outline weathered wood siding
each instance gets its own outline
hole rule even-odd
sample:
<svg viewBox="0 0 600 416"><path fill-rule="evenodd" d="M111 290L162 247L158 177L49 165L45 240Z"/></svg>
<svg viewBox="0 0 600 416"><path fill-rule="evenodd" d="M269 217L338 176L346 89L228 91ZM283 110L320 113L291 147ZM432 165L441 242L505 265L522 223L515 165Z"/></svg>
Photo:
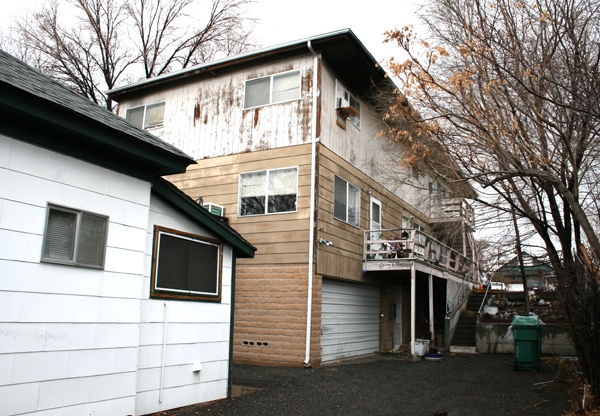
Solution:
<svg viewBox="0 0 600 416"><path fill-rule="evenodd" d="M166 89L160 90L135 99L123 100L119 106L119 115L125 117L128 108L165 101L165 117L163 127L148 130L162 139L176 146L195 159L205 158L299 145L310 142L312 95L313 61L310 55L271 64L255 67L222 76L205 76L181 85L168 85ZM244 110L244 93L246 80L298 69L301 71L301 91L299 100L263 106L255 109Z"/></svg>
<svg viewBox="0 0 600 416"><path fill-rule="evenodd" d="M364 233L370 226L370 196L377 198L382 203L382 228L394 228L401 227L402 215L411 216L426 225L425 217L397 196L356 167L324 146L320 144L318 160L318 186L317 241L321 238L331 241L333 245L317 244L317 273L321 275L359 281L363 280L363 263L362 258ZM360 222L360 227L356 227L334 218L334 186L335 174L358 187L361 191ZM371 195L367 192L371 189Z"/></svg>
<svg viewBox="0 0 600 416"><path fill-rule="evenodd" d="M238 264L242 265L259 264L308 264L309 217L310 199L310 177L311 145L303 145L232 155L210 159L199 160L197 165L191 166L185 174L174 175L167 178L192 198L202 197L205 203L211 202L224 206L229 223L232 227L257 248L254 259L239 259ZM276 169L286 167L298 167L298 189L297 212L260 215L239 217L238 213L239 193L239 178L241 173L265 169Z"/></svg>
<svg viewBox="0 0 600 416"><path fill-rule="evenodd" d="M422 212L427 212L429 199L428 188L428 183L420 184L412 174L410 168L401 165L406 148L398 143L391 143L386 136L377 137L379 133L385 130L385 126L381 119L367 103L365 97L357 96L349 84L338 78L330 66L324 61L322 66L321 81L321 132L320 141L329 149L371 178L371 182L376 182ZM340 82L342 86L357 98L361 105L361 125L359 129L348 120L345 130L336 124L336 81Z"/></svg>

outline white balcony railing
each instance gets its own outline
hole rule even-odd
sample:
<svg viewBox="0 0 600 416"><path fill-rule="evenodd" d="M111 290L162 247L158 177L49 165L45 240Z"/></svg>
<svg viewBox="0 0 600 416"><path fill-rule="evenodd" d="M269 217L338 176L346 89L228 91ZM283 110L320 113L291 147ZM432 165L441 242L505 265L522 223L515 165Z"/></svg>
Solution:
<svg viewBox="0 0 600 416"><path fill-rule="evenodd" d="M382 262L403 260L407 261L414 260L426 261L439 268L461 275L467 275L468 281L475 281L475 262L457 251L419 230L411 228L397 228L393 229L369 230L364 231L364 239L363 262L377 261Z"/></svg>

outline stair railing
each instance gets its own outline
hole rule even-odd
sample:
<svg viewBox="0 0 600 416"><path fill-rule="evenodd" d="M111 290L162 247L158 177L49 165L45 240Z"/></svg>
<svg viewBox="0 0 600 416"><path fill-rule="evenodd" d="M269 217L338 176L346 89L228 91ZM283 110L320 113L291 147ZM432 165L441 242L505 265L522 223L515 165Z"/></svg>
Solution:
<svg viewBox="0 0 600 416"><path fill-rule="evenodd" d="M478 311L478 315L480 315L483 308L485 304L486 299L491 286L491 283L493 279L491 279L488 283L483 297L482 302Z"/></svg>
<svg viewBox="0 0 600 416"><path fill-rule="evenodd" d="M466 295L466 291L464 289L467 276L466 273L463 277L460 288L457 291L454 297L451 302L447 303L446 318L447 318L457 309L457 305L461 305ZM458 296L462 294L459 300Z"/></svg>

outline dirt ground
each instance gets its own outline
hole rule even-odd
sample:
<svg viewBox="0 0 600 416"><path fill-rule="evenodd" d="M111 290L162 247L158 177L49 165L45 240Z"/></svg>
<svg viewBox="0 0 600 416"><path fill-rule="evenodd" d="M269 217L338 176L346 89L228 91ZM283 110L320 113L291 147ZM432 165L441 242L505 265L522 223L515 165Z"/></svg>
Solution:
<svg viewBox="0 0 600 416"><path fill-rule="evenodd" d="M487 415L561 415L570 409L569 384L555 382L558 359L543 359L541 371L514 371L514 355L473 354L444 355L441 362L422 361L415 363L407 362L404 355L387 354L312 369L239 365L234 365L232 380L234 385L243 386L244 395L224 400L155 414L164 416L227 415L441 415L456 416Z"/></svg>

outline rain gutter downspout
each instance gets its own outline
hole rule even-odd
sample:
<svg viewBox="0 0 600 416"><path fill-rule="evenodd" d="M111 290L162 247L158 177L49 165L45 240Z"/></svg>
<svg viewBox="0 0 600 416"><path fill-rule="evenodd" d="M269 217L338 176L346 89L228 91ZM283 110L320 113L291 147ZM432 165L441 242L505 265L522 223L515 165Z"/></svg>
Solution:
<svg viewBox="0 0 600 416"><path fill-rule="evenodd" d="M313 282L314 255L315 203L316 169L316 135L317 131L316 127L317 117L318 89L318 55L312 47L311 41L307 40L307 46L313 56L313 81L312 102L311 125L311 166L310 207L309 222L310 226L309 231L309 256L308 279L307 316L306 341L304 367L311 367L310 359L311 347L310 349L312 320Z"/></svg>

